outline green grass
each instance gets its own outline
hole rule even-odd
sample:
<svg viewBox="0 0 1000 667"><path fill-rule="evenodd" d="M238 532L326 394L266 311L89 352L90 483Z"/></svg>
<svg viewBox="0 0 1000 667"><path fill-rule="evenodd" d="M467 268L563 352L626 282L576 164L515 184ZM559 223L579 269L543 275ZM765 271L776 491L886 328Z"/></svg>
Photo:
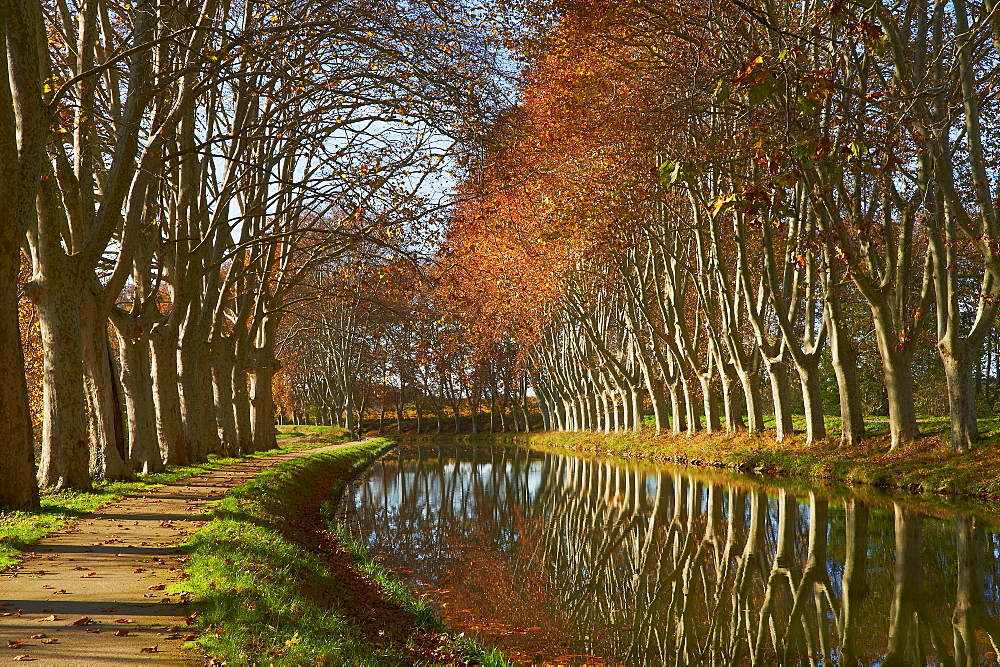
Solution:
<svg viewBox="0 0 1000 667"><path fill-rule="evenodd" d="M192 557L185 568L189 579L170 588L176 592L191 592L198 612L201 635L194 646L230 665L265 664L280 665L317 664L366 665L413 664L413 656L405 650L368 641L343 606L352 592L340 586L338 577L323 557L295 539L295 522L302 519L304 500L335 478L324 511L326 521L334 521L334 508L347 482L384 450L389 441L379 440L292 460L265 472L224 496L211 511L211 521L183 546ZM442 630L429 605L415 598L397 576L377 565L353 539L348 545L362 572L380 585L385 597L432 630ZM465 655L489 658L493 655L460 639L454 648L469 648ZM501 657L488 664L504 664Z"/></svg>
<svg viewBox="0 0 1000 667"><path fill-rule="evenodd" d="M277 431L277 440L299 437L316 437L333 438L341 440L352 440L355 436L345 428L337 426L309 425L282 425L276 427Z"/></svg>
<svg viewBox="0 0 1000 667"><path fill-rule="evenodd" d="M141 475L133 481L99 482L91 492L66 491L55 493L43 493L39 511L0 511L0 569L13 565L21 561L32 544L46 535L62 528L82 516L95 511L126 496L142 493L181 479L211 471L242 460L253 459L284 452L314 448L323 442L341 440L348 434L346 430L327 427L310 427L310 431L303 435L316 436L311 442L296 443L268 451L249 454L242 457L224 457L210 454L207 462L186 466L172 466L166 472Z"/></svg>

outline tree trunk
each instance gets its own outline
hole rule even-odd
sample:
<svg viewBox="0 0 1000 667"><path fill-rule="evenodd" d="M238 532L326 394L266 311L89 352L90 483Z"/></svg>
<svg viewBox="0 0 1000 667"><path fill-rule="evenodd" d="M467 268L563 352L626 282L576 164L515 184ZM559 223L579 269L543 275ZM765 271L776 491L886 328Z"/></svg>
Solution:
<svg viewBox="0 0 1000 667"><path fill-rule="evenodd" d="M790 406L790 389L787 374L787 369L782 361L769 362L768 368L774 406L775 430L776 428L775 438L777 442L782 442L793 434L793 427Z"/></svg>
<svg viewBox="0 0 1000 667"><path fill-rule="evenodd" d="M122 313L113 318L117 333L121 362L121 380L125 401L128 426L128 462L133 471L143 473L159 472L165 469L158 444L156 429L156 413L151 382L153 372L151 363L148 337L143 334L141 324L130 315Z"/></svg>
<svg viewBox="0 0 1000 667"><path fill-rule="evenodd" d="M181 388L181 414L184 427L185 439L189 447L189 457L194 462L206 461L208 453L219 451L217 427L215 421L214 398L212 394L211 365L207 350L207 343L191 333L186 333L182 338L178 358L178 370Z"/></svg>
<svg viewBox="0 0 1000 667"><path fill-rule="evenodd" d="M852 339L843 322L839 307L835 300L827 299L828 325L832 363L838 386L840 415L841 419L840 447L854 447L861 443L866 435L859 379L857 369L858 354Z"/></svg>
<svg viewBox="0 0 1000 667"><path fill-rule="evenodd" d="M87 288L82 295L81 310L82 336L84 359L84 380L85 394L88 407L88 424L91 442L90 467L94 479L121 480L131 477L131 473L126 463L127 454L120 400L115 374L112 369L111 357L108 341L107 319L98 312L96 296Z"/></svg>
<svg viewBox="0 0 1000 667"><path fill-rule="evenodd" d="M15 509L34 509L40 504L35 465L34 439L20 332L18 286L24 230L37 221L37 192L48 129L47 115L42 113L39 36L43 31L40 5L29 1L0 2L0 95L0 385L6 390L0 405L0 492L0 507Z"/></svg>
<svg viewBox="0 0 1000 667"><path fill-rule="evenodd" d="M237 341L236 352L231 369L232 375L232 385L237 445L236 452L240 454L248 453L253 451L253 437L246 357L248 345L245 335Z"/></svg>
<svg viewBox="0 0 1000 667"><path fill-rule="evenodd" d="M77 286L61 284L71 279L67 272L54 271L59 277L44 277L33 288L39 317L43 350L44 396L44 417L41 460L38 472L39 486L60 490L66 489L89 490L92 486L89 470L90 444L87 429L83 375L83 345L81 336L80 293Z"/></svg>
<svg viewBox="0 0 1000 667"><path fill-rule="evenodd" d="M726 423L726 434L734 434L744 431L746 427L743 416L742 404L737 389L736 372L734 367L720 364L721 369L720 376L723 394L724 415Z"/></svg>
<svg viewBox="0 0 1000 667"><path fill-rule="evenodd" d="M253 434L254 451L266 451L277 447L274 414L274 406L272 390L273 377L279 368L279 364L274 355L274 346L267 345L256 349L250 375L251 414Z"/></svg>
<svg viewBox="0 0 1000 667"><path fill-rule="evenodd" d="M806 423L806 445L808 446L816 442L826 441L826 432L820 387L820 382L818 366L819 360L818 354L804 355L796 367L800 380Z"/></svg>
<svg viewBox="0 0 1000 667"><path fill-rule="evenodd" d="M748 433L756 434L764 432L763 407L763 402L760 389L760 375L759 370L751 371L737 367L737 376L742 386L746 409Z"/></svg>
<svg viewBox="0 0 1000 667"><path fill-rule="evenodd" d="M669 396L671 407L671 433L678 435L682 433L686 430L686 418L683 398L681 394L681 387L679 381L669 385Z"/></svg>
<svg viewBox="0 0 1000 667"><path fill-rule="evenodd" d="M979 438L979 434L975 403L975 395L974 376L972 370L974 356L966 340L957 340L953 346L944 341L937 343L947 382L951 425L950 438L952 451L958 453L966 453Z"/></svg>
<svg viewBox="0 0 1000 667"><path fill-rule="evenodd" d="M682 384L685 412L685 418L688 436L692 436L695 433L702 430L701 419L696 406L696 402L690 384L685 378L682 382Z"/></svg>
<svg viewBox="0 0 1000 667"><path fill-rule="evenodd" d="M39 506L38 484L35 475L34 441L19 324L18 299L18 281L20 258L13 222L3 221L0 225L0 361L0 386L6 388L0 406L0 481L0 507L11 509L33 509ZM7 86L3 81L0 86Z"/></svg>
<svg viewBox="0 0 1000 667"><path fill-rule="evenodd" d="M721 430L721 423L719 415L717 396L712 381L713 378L711 374L705 374L699 373L698 378L702 390L704 413L706 420L706 429L708 433L716 432Z"/></svg>
<svg viewBox="0 0 1000 667"><path fill-rule="evenodd" d="M152 361L153 394L156 411L156 428L161 458L166 465L186 465L190 463L189 448L185 440L181 412L177 368L177 345L176 328L171 325L158 325L150 332L150 349Z"/></svg>
<svg viewBox="0 0 1000 667"><path fill-rule="evenodd" d="M229 456L238 455L240 451L234 395L233 372L236 357L235 350L235 341L228 337L221 337L213 342L211 353L211 375L218 436L222 452Z"/></svg>
<svg viewBox="0 0 1000 667"><path fill-rule="evenodd" d="M907 343L900 343L891 336L891 325L886 322L890 316L872 305L877 345L883 365L883 372L887 399L891 440L890 452L917 439L920 435L916 418L913 391L912 360L913 346Z"/></svg>

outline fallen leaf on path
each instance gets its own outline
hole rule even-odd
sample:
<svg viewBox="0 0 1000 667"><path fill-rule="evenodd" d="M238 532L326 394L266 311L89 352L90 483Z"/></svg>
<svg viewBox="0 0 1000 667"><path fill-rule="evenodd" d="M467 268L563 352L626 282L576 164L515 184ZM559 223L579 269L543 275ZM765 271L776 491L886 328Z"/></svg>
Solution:
<svg viewBox="0 0 1000 667"><path fill-rule="evenodd" d="M89 617L83 617L71 623L74 626L82 626L86 625L90 623L92 619ZM55 620L54 618L51 620Z"/></svg>
<svg viewBox="0 0 1000 667"><path fill-rule="evenodd" d="M112 607L108 607L106 608L102 608L101 612L108 613L112 613L117 611L117 608Z"/></svg>
<svg viewBox="0 0 1000 667"><path fill-rule="evenodd" d="M164 590L166 586L165 584L156 584L158 585L153 585L148 587L147 590L152 590L156 591L160 590Z"/></svg>
<svg viewBox="0 0 1000 667"><path fill-rule="evenodd" d="M23 612L23 610L19 610L16 612L10 612L0 613L0 616L4 617L13 616L21 616Z"/></svg>
<svg viewBox="0 0 1000 667"><path fill-rule="evenodd" d="M50 589L54 588L54 586L46 584L41 587L44 589Z"/></svg>
<svg viewBox="0 0 1000 667"><path fill-rule="evenodd" d="M115 636L127 636L129 631L126 629L119 629L119 630L115 632Z"/></svg>
<svg viewBox="0 0 1000 667"><path fill-rule="evenodd" d="M52 615L38 619L39 622L57 621L58 617L54 614L52 614Z"/></svg>
<svg viewBox="0 0 1000 667"><path fill-rule="evenodd" d="M64 589L58 589L60 590L56 591L56 594L68 594L66 590Z"/></svg>
<svg viewBox="0 0 1000 667"><path fill-rule="evenodd" d="M44 634L34 634L36 635L31 635L30 639L42 639L46 637L46 635Z"/></svg>
<svg viewBox="0 0 1000 667"><path fill-rule="evenodd" d="M54 638L47 638L42 640L43 645L44 644L53 644L58 643L58 639Z"/></svg>
<svg viewBox="0 0 1000 667"><path fill-rule="evenodd" d="M30 660L30 656L27 654L21 654L14 656L13 660L16 661L21 661Z"/></svg>
<svg viewBox="0 0 1000 667"><path fill-rule="evenodd" d="M182 638L186 641L192 641L196 639L198 635L187 635Z"/></svg>
<svg viewBox="0 0 1000 667"><path fill-rule="evenodd" d="M136 621L133 619L117 619L113 622L121 624L135 623Z"/></svg>
<svg viewBox="0 0 1000 667"><path fill-rule="evenodd" d="M153 653L158 652L158 645L155 645L151 647L145 647L141 648L139 652L142 653Z"/></svg>
<svg viewBox="0 0 1000 667"><path fill-rule="evenodd" d="M144 571L144 569L142 568L137 568L135 569L134 569L133 573L140 573Z"/></svg>
<svg viewBox="0 0 1000 667"><path fill-rule="evenodd" d="M7 640L7 648L12 649L16 649L22 647L22 641L18 640Z"/></svg>
<svg viewBox="0 0 1000 667"><path fill-rule="evenodd" d="M87 628L86 632L96 634L98 634L102 632L102 628Z"/></svg>

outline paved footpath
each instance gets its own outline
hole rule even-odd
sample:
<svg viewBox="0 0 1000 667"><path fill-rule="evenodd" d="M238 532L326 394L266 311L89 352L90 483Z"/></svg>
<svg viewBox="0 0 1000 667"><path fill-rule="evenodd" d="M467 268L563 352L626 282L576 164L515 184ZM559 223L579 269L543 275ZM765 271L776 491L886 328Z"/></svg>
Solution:
<svg viewBox="0 0 1000 667"><path fill-rule="evenodd" d="M194 518L206 511L206 505L266 469L289 459L346 446L337 444L240 462L115 502L34 544L30 555L13 574L0 574L0 665L32 663L39 665L124 665L153 661L176 665L205 664L202 656L179 648L191 633L187 621L190 610L179 595L165 592L166 586L184 579L183 566L186 560L177 546L205 522Z"/></svg>

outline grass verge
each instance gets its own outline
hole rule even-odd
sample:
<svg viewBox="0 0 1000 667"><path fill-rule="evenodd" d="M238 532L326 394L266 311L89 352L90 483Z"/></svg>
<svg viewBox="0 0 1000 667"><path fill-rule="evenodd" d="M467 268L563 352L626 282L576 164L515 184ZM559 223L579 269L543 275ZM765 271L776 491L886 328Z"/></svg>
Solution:
<svg viewBox="0 0 1000 667"><path fill-rule="evenodd" d="M364 468L390 443L383 439L292 460L267 471L227 494L210 512L211 521L183 546L192 557L185 568L189 579L171 588L192 593L202 633L193 646L230 665L263 664L365 665L408 664L446 660L460 649L467 649L460 658L466 662L488 654L446 638L428 605L414 598L401 581L365 555L362 548L335 525L335 507L348 481ZM331 531L345 539L347 550L323 540Z"/></svg>
<svg viewBox="0 0 1000 667"><path fill-rule="evenodd" d="M414 617L421 626L446 634L449 630L436 615L432 605L425 598L416 596L410 588L396 573L377 562L362 543L336 519L336 502L331 500L324 503L320 508L323 521L355 561L358 571L377 583L387 599ZM449 635L442 647L444 652L461 656L465 661L490 667L503 667L509 664L501 650L484 646L471 637Z"/></svg>
<svg viewBox="0 0 1000 667"><path fill-rule="evenodd" d="M707 465L775 475L789 475L817 480L830 480L923 492L966 495L987 499L1000 499L1000 452L995 434L966 454L952 454L946 436L922 425L927 434L904 450L889 451L889 436L877 434L857 448L841 448L835 438L808 446L801 435L779 444L766 434L758 436L734 435L656 436L651 430L632 433L549 432L532 435L528 440L534 445L559 447L581 451L694 465Z"/></svg>
<svg viewBox="0 0 1000 667"><path fill-rule="evenodd" d="M310 438L301 442L289 443L279 448L238 457L224 457L210 454L207 462L186 466L172 466L165 472L140 475L134 481L99 482L91 492L64 491L55 493L43 493L40 509L33 511L0 511L0 570L20 562L33 543L45 536L64 527L76 519L124 497L145 492L175 481L214 470L239 461L264 457L280 453L314 448L323 444L352 437L346 430L333 427L311 427L308 433L299 434Z"/></svg>

